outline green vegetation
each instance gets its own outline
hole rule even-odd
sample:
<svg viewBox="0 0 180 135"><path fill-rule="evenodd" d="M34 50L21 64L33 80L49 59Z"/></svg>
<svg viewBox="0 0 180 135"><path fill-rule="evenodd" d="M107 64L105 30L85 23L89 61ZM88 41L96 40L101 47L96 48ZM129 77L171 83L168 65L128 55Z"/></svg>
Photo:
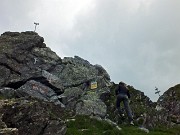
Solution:
<svg viewBox="0 0 180 135"><path fill-rule="evenodd" d="M0 93L0 100L2 100L7 99L2 95Z"/></svg>
<svg viewBox="0 0 180 135"><path fill-rule="evenodd" d="M122 135L119 132L119 130L117 128L112 126L106 122L103 121L99 121L95 119L90 118L87 116L76 116L75 119L75 121L71 121L67 122L67 125L68 129L66 135L102 135L100 134L107 135Z"/></svg>
<svg viewBox="0 0 180 135"><path fill-rule="evenodd" d="M148 135L179 135L180 133L180 129L179 131L178 127L176 127L169 129L162 127L161 128L157 128L149 131L151 132L148 133ZM122 129L122 135L142 135L147 134L146 132L142 131L136 127L123 126L121 127Z"/></svg>
<svg viewBox="0 0 180 135"><path fill-rule="evenodd" d="M124 125L120 125L120 127L123 129L120 131L115 127L112 126L106 122L102 121L99 121L95 119L91 118L90 118L87 116L77 116L68 122L67 123L67 131L66 135L142 135L147 134L147 133L139 129L135 126ZM159 128L151 130L150 131L148 135L180 135L180 132L179 127L175 127L170 129L167 129L162 127L160 128Z"/></svg>

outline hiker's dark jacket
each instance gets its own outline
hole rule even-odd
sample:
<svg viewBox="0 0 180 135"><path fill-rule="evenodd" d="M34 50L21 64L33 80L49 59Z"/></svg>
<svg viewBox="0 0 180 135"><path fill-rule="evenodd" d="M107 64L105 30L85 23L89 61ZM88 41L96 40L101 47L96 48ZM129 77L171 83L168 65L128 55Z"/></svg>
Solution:
<svg viewBox="0 0 180 135"><path fill-rule="evenodd" d="M118 87L115 92L116 95L120 94L125 95L129 96L127 97L130 98L130 94L128 89L123 85L119 84L121 85L118 85Z"/></svg>

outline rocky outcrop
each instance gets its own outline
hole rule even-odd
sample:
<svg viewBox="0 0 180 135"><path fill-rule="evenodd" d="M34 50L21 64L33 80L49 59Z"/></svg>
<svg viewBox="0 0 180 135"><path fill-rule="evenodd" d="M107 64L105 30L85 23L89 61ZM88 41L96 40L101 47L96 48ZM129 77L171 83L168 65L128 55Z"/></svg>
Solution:
<svg viewBox="0 0 180 135"><path fill-rule="evenodd" d="M63 107L68 110L74 110L77 114L94 115L98 115L104 118L107 112L107 107L104 103L105 98L110 94L109 86L111 86L110 77L106 71L102 66L98 65L91 65L88 61L76 56L74 58L68 57L62 59L58 56L49 48L48 48L44 42L44 39L34 32L24 32L20 33L16 32L6 32L1 35L0 40L0 77L0 94L5 97L8 98L32 97L57 104L59 104ZM93 95L93 98L89 98Z"/></svg>
<svg viewBox="0 0 180 135"><path fill-rule="evenodd" d="M7 133L11 131L20 135L37 135L41 134L46 135L64 135L66 132L66 125L64 121L60 118L63 118L63 109L59 106L52 104L53 103L44 102L30 98L20 98L22 99L10 100L6 100L2 103L0 108L0 112L2 116L1 120L3 121L5 125L0 131L1 132Z"/></svg>
<svg viewBox="0 0 180 135"><path fill-rule="evenodd" d="M26 82L26 84L25 84L19 88L15 91L16 93L16 95L20 96L18 97L23 97L30 96L35 98L42 99L42 100L52 102L57 105L61 105L61 103L58 99L57 94L50 88L40 83L33 80Z"/></svg>
<svg viewBox="0 0 180 135"><path fill-rule="evenodd" d="M106 93L110 93L109 86L111 85L110 80L111 79L104 76L108 76L107 73L101 71L100 68L98 69L87 61L77 56L74 57L76 58L64 58L61 63L65 64L64 67L65 67L61 74L57 75L63 82L62 81L64 88L65 86L64 93L58 97L62 97L62 101L65 105L66 103L67 108L75 110L77 114L94 115L98 115L102 117L106 115L107 111L106 106L103 102L103 95ZM93 98L89 99L86 97L91 97L93 92L93 95L98 95ZM96 83L94 88L92 88L92 83ZM102 104L103 105L103 109L94 109L97 108L102 108ZM101 69L104 70L102 67Z"/></svg>
<svg viewBox="0 0 180 135"><path fill-rule="evenodd" d="M88 115L99 118L99 119L113 121L118 123L120 119L116 120L115 102L116 98L114 92L115 88L117 85L110 82L110 76L102 66L98 65L91 65L88 61L76 56L74 58L70 57L66 57L62 59L54 52L44 44L44 39L34 32L5 32L0 37L0 108L1 112L0 123L0 134L38 135L40 134L44 135L53 134L51 135L65 134L66 130L66 123L62 120L64 115ZM132 109L135 121L143 118L143 122L146 127L153 127L156 117L155 103L154 103L142 92L133 88L132 86L128 86L129 89L132 96L130 104ZM176 104L171 111L176 120L179 119L179 108L179 84L176 88L172 88L163 95L158 102L161 108L168 110L169 103ZM171 94L174 96L168 96ZM174 97L169 99L169 97Z"/></svg>
<svg viewBox="0 0 180 135"><path fill-rule="evenodd" d="M162 117L161 116L162 121L166 122L167 123L171 124L171 122L173 123L180 124L180 84L179 84L175 86L170 88L166 91L165 91L163 95L158 99L156 108L157 108Z"/></svg>
<svg viewBox="0 0 180 135"><path fill-rule="evenodd" d="M0 38L0 68L2 72L0 74L2 76L0 80L0 86L7 86L15 88L19 87L20 84L32 77L35 77L41 75L41 71L43 70L47 70L51 68L53 64L60 63L61 63L61 59L44 44L44 39L37 34L38 33L30 32L24 32L20 33L14 32L7 32L3 34L2 34ZM16 82L16 85L12 85L15 84Z"/></svg>

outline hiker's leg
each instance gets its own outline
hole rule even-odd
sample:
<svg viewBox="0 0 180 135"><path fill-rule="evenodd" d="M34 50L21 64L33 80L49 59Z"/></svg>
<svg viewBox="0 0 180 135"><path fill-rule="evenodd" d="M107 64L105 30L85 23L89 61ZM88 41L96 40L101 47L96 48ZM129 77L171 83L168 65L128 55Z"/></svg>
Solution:
<svg viewBox="0 0 180 135"><path fill-rule="evenodd" d="M116 102L116 108L120 108L120 100L117 95Z"/></svg>
<svg viewBox="0 0 180 135"><path fill-rule="evenodd" d="M122 99L121 95L117 95L116 106L117 109L119 113L122 113L121 109L120 104L122 100Z"/></svg>
<svg viewBox="0 0 180 135"><path fill-rule="evenodd" d="M131 122L133 119L132 112L129 105L128 97L126 96L123 101L126 112L128 116L129 121Z"/></svg>

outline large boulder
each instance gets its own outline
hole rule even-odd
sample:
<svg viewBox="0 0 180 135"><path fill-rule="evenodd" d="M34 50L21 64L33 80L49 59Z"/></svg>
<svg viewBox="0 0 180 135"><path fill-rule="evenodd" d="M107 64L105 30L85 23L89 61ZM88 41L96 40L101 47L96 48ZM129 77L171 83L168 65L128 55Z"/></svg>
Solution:
<svg viewBox="0 0 180 135"><path fill-rule="evenodd" d="M58 99L57 94L50 88L44 85L39 82L37 82L32 80L25 83L25 84L16 90L17 95L20 97L24 97L29 96L34 97L38 99L40 99L46 101L52 102L57 105L62 105L62 104Z"/></svg>
<svg viewBox="0 0 180 135"><path fill-rule="evenodd" d="M99 116L104 118L106 116L107 112L107 107L104 102L103 102L100 100L94 100L96 101L90 100L82 100L82 102L79 101L76 105L76 114L83 115L92 115Z"/></svg>
<svg viewBox="0 0 180 135"><path fill-rule="evenodd" d="M39 134L46 135L64 135L66 132L66 124L62 119L64 115L63 109L62 108L51 103L41 101L29 98L23 98L25 99L21 99L5 101L3 105L3 106L0 107L0 112L2 115L2 120L6 125L7 126L1 129L0 128L0 133L10 133L13 135L18 132L19 135L41 135Z"/></svg>
<svg viewBox="0 0 180 135"><path fill-rule="evenodd" d="M59 97L64 105L66 106L66 109L70 110L74 110L78 100L83 94L83 90L77 87L71 87L73 88L69 88L65 89L64 93L59 96Z"/></svg>
<svg viewBox="0 0 180 135"><path fill-rule="evenodd" d="M1 69L0 76L1 74L0 83L0 87L3 86L8 86L12 83L14 83L20 81L28 80L30 78L38 76L36 75L41 75L42 70L48 70L59 63L61 63L61 58L59 57L44 44L44 39L34 32L24 32L20 33L16 32L4 32L0 37L0 71ZM12 84L11 87L13 87Z"/></svg>
<svg viewBox="0 0 180 135"><path fill-rule="evenodd" d="M92 79L97 77L98 73L98 72L93 65L92 65L87 61L77 56L73 57L75 58L65 57L62 61L64 67L63 70L58 76L63 82L66 87L77 86L81 84L85 83Z"/></svg>

